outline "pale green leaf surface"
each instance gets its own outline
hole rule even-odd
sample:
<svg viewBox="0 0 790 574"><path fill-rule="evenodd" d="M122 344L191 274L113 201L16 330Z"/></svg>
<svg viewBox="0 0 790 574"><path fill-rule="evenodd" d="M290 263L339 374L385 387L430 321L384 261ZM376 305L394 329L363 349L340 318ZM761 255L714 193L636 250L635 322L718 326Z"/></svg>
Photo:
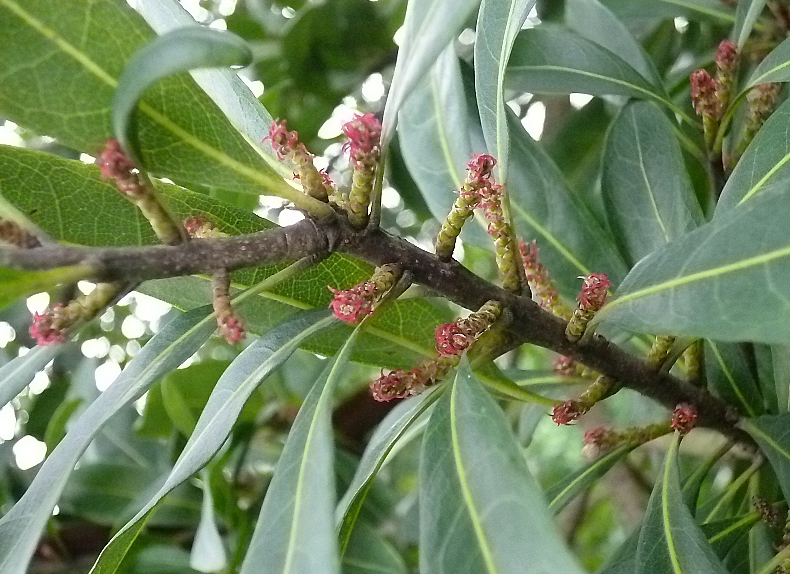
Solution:
<svg viewBox="0 0 790 574"><path fill-rule="evenodd" d="M785 343L790 340L790 300L786 286L790 283L790 238L787 233L786 219L790 204L790 195L775 192L765 194L760 201L750 201L728 212L646 257L635 266L616 292L615 298L600 311L593 321L614 324L636 332L708 338L724 341L752 341L770 343Z"/></svg>
<svg viewBox="0 0 790 574"><path fill-rule="evenodd" d="M190 554L190 566L200 572L218 572L227 567L227 558L223 540L220 534L214 510L214 505L209 484L209 477L208 472L202 471L201 476L203 495L201 507L200 521L196 530Z"/></svg>
<svg viewBox="0 0 790 574"><path fill-rule="evenodd" d="M779 484L786 499L790 498L790 414L785 413L778 415L766 415L750 419L745 419L741 424L742 428L754 438L763 453L768 459L779 480Z"/></svg>
<svg viewBox="0 0 790 574"><path fill-rule="evenodd" d="M761 84L775 82L785 82L790 81L790 39L786 39L777 46L764 58L753 72L747 81L744 90Z"/></svg>
<svg viewBox="0 0 790 574"><path fill-rule="evenodd" d="M420 468L420 571L424 574L546 574L560 572L571 574L582 572L557 532L542 493L530 475L521 452L500 408L474 378L467 362L462 362L454 383L436 403L423 439Z"/></svg>
<svg viewBox="0 0 790 574"><path fill-rule="evenodd" d="M569 189L557 167L542 148L529 136L516 118L509 113L511 144L510 148L511 164L507 180L512 214L517 234L526 241L536 240L540 250L540 259L549 270L561 293L568 297L573 297L578 293L579 285L578 277L593 272L605 272L615 285L625 276L627 269L609 234L604 231L580 199Z"/></svg>
<svg viewBox="0 0 790 574"><path fill-rule="evenodd" d="M605 4L621 19L668 18L683 16L695 20L699 19L721 23L733 23L736 19L734 10L726 6L718 0L604 0Z"/></svg>
<svg viewBox="0 0 790 574"><path fill-rule="evenodd" d="M736 10L735 21L732 32L731 37L739 49L743 48L753 29L755 24L766 4L766 0L739 0Z"/></svg>
<svg viewBox="0 0 790 574"><path fill-rule="evenodd" d="M721 343L708 340L705 344L704 356L705 360L705 372L708 383L714 392L726 400L746 416L754 417L763 412L763 403L762 396L741 349L739 345L731 343Z"/></svg>
<svg viewBox="0 0 790 574"><path fill-rule="evenodd" d="M334 450L331 419L333 391L343 376L358 334L365 324L355 330L342 349L330 362L306 398L292 426L265 497L250 545L239 574L331 574L339 572L339 556L334 525L335 493L333 465Z"/></svg>
<svg viewBox="0 0 790 574"><path fill-rule="evenodd" d="M478 0L409 0L407 7L403 29L403 36L398 53L392 84L383 113L381 143L385 147L393 135L399 111L404 102L447 46L461 31L467 19L478 4Z"/></svg>
<svg viewBox="0 0 790 574"><path fill-rule="evenodd" d="M640 534L636 558L636 574L726 574L726 570L717 557L705 536L696 523L682 498L677 458L679 439L677 434L666 456L661 477L655 486L648 505L647 512Z"/></svg>
<svg viewBox="0 0 790 574"><path fill-rule="evenodd" d="M483 0L478 14L474 52L475 87L478 110L484 137L488 151L498 161L495 171L501 183L508 172L509 137L504 92L504 76L511 50L516 37L529 12L535 4L535 0Z"/></svg>
<svg viewBox="0 0 790 574"><path fill-rule="evenodd" d="M604 154L601 186L609 220L623 251L632 265L658 248L696 228L703 220L703 215L685 168L681 150L670 121L656 105L650 102L631 102L624 107L609 131Z"/></svg>
<svg viewBox="0 0 790 574"><path fill-rule="evenodd" d="M47 364L59 354L66 345L60 344L55 344L46 346L37 346L24 355L16 357L0 367L0 408L5 406L24 390L38 372L43 370Z"/></svg>
<svg viewBox="0 0 790 574"><path fill-rule="evenodd" d="M115 572L149 518L165 496L205 466L225 441L250 396L266 378L287 360L306 338L324 330L335 320L328 318L329 310L305 311L261 337L243 351L220 377L185 447L161 486L147 501L134 517L125 524L103 550L91 572L97 574L111 574Z"/></svg>
<svg viewBox="0 0 790 574"><path fill-rule="evenodd" d="M785 413L790 412L790 346L786 345L775 345L770 348L770 353L773 378L777 401L778 413Z"/></svg>
<svg viewBox="0 0 790 574"><path fill-rule="evenodd" d="M395 548L369 524L361 523L354 530L346 553L343 558L341 569L342 574L407 574L408 571L403 559Z"/></svg>
<svg viewBox="0 0 790 574"><path fill-rule="evenodd" d="M112 385L93 402L74 423L65 437L45 461L25 493L0 521L0 570L5 574L24 574L37 545L40 534L50 516L71 472L82 454L110 418L138 398L163 375L176 368L195 353L216 328L215 320L209 309L201 308L178 317L169 323L146 344L137 357L130 362Z"/></svg>

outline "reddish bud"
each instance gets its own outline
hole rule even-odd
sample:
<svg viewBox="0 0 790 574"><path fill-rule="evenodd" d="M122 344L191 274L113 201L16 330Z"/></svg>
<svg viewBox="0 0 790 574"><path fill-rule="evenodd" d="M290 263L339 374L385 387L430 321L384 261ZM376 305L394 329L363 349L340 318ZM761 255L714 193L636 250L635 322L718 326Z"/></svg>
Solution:
<svg viewBox="0 0 790 574"><path fill-rule="evenodd" d="M574 421L580 418L583 413L579 410L577 401L570 400L562 403L558 403L554 408L551 416L553 421L558 425L569 425Z"/></svg>
<svg viewBox="0 0 790 574"><path fill-rule="evenodd" d="M371 314L376 297L376 284L370 281L365 281L347 290L336 290L329 286L329 288L335 296L329 306L332 310L335 317L345 322L352 324L358 323L366 316Z"/></svg>
<svg viewBox="0 0 790 574"><path fill-rule="evenodd" d="M736 44L730 40L724 40L719 45L715 59L717 69L723 74L731 74L738 62L738 53Z"/></svg>
<svg viewBox="0 0 790 574"><path fill-rule="evenodd" d="M190 236L195 236L204 226L212 224L205 216L201 215L196 215L188 218L184 221L184 228Z"/></svg>
<svg viewBox="0 0 790 574"><path fill-rule="evenodd" d="M690 75L691 93L691 97L694 108L698 115L707 116L718 118L720 114L719 104L716 95L716 82L706 70L702 69L697 69Z"/></svg>
<svg viewBox="0 0 790 574"><path fill-rule="evenodd" d="M554 360L553 367L554 372L562 376L568 377L576 374L576 363L570 358L566 356L561 356Z"/></svg>
<svg viewBox="0 0 790 574"><path fill-rule="evenodd" d="M592 310L596 311L603 307L606 301L607 293L611 283L605 274L593 273L584 278L582 289L577 297L581 308L584 310Z"/></svg>
<svg viewBox="0 0 790 574"><path fill-rule="evenodd" d="M299 137L297 131L289 131L287 128L287 121L283 120L275 119L269 131L269 135L264 138L263 142L270 141L272 146L281 161L292 151L296 151L299 146Z"/></svg>
<svg viewBox="0 0 790 574"><path fill-rule="evenodd" d="M342 126L342 132L349 139L342 148L349 150L351 160L355 167L361 167L357 164L364 163L373 156L377 159L380 148L381 125L377 117L373 113L368 113L363 115L356 115L353 119Z"/></svg>
<svg viewBox="0 0 790 574"><path fill-rule="evenodd" d="M220 333L229 344L237 344L245 338L245 332L243 324L240 320L233 316L229 316L222 319L219 324Z"/></svg>
<svg viewBox="0 0 790 574"><path fill-rule="evenodd" d="M102 179L107 180L115 180L116 185L120 191L134 198L145 192L145 189L138 176L134 171L135 167L131 160L127 157L118 141L113 139L106 142L106 146L97 159L97 165L101 168Z"/></svg>
<svg viewBox="0 0 790 574"><path fill-rule="evenodd" d="M486 185L486 181L491 177L493 170L497 163L496 159L490 155L486 154L473 154L472 160L467 164L468 176L468 181L472 183L476 183L480 185Z"/></svg>
<svg viewBox="0 0 790 574"><path fill-rule="evenodd" d="M43 314L35 313L32 325L29 330L30 334L36 341L38 345L45 346L65 342L65 339L60 328L55 327L54 323L55 319L55 315L53 311L48 311Z"/></svg>
<svg viewBox="0 0 790 574"><path fill-rule="evenodd" d="M373 398L377 401L384 402L395 399L406 398L412 395L418 394L422 389L424 385L420 373L417 369L410 371L405 371L401 369L396 369L385 375L382 370L381 376L371 383L370 387Z"/></svg>
<svg viewBox="0 0 790 574"><path fill-rule="evenodd" d="M687 403L679 403L674 411L671 422L671 426L682 435L686 434L695 427L697 418L697 412L695 407Z"/></svg>
<svg viewBox="0 0 790 574"><path fill-rule="evenodd" d="M469 348L476 339L473 333L468 333L457 324L457 322L443 324L437 327L435 332L436 348L439 353L443 355L458 355Z"/></svg>

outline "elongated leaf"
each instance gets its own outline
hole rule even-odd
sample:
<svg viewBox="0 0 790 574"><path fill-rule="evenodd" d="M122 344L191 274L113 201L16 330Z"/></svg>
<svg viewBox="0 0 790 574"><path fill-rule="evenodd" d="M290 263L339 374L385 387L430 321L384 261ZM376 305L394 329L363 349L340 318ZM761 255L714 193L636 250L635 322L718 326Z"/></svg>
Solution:
<svg viewBox="0 0 790 574"><path fill-rule="evenodd" d="M535 28L521 31L515 41L507 70L507 84L514 89L540 93L563 93L580 92L595 95L615 94L656 101L672 109L676 107L664 96L663 89L653 86L638 72L617 55L577 34L561 27L544 24Z"/></svg>
<svg viewBox="0 0 790 574"><path fill-rule="evenodd" d="M136 358L129 363L113 384L90 405L75 422L65 437L46 460L30 486L22 497L0 521L0 570L5 574L23 574L36 547L40 533L49 518L71 472L82 454L106 422L120 410L138 398L163 375L176 368L195 353L216 328L213 314L208 315L210 309L201 308L174 319L149 341Z"/></svg>
<svg viewBox="0 0 790 574"><path fill-rule="evenodd" d="M113 130L116 138L127 151L139 157L138 138L132 119L141 98L148 88L164 78L196 68L226 67L251 64L253 54L242 39L232 34L203 27L196 26L177 29L160 36L144 46L131 57L118 81L112 105Z"/></svg>
<svg viewBox="0 0 790 574"><path fill-rule="evenodd" d="M190 556L190 567L197 571L209 573L222 571L227 565L227 558L223 542L216 523L213 501L209 484L209 476L206 470L201 473L203 486L203 497L201 507L201 517L195 535Z"/></svg>
<svg viewBox="0 0 790 574"><path fill-rule="evenodd" d="M335 515L336 521L339 525L339 536L341 555L343 555L352 534L359 512L376 475L385 462L396 443L413 423L433 404L443 391L443 387L438 387L403 402L393 409L378 425L366 448L355 474L344 496L338 504Z"/></svg>
<svg viewBox="0 0 790 574"><path fill-rule="evenodd" d="M783 413L790 412L790 346L786 345L775 345L770 348L770 352L773 374L773 379L778 409L779 413Z"/></svg>
<svg viewBox="0 0 790 574"><path fill-rule="evenodd" d="M586 490L605 474L618 462L631 452L632 447L621 447L603 455L588 465L571 474L547 490L546 494L549 501L549 509L556 513L561 510L577 496Z"/></svg>
<svg viewBox="0 0 790 574"><path fill-rule="evenodd" d="M760 84L775 82L785 82L790 81L790 40L785 40L770 52L760 63L746 82L744 89L750 88Z"/></svg>
<svg viewBox="0 0 790 574"><path fill-rule="evenodd" d="M790 414L785 413L780 415L765 415L760 417L743 420L742 426L755 440L760 447L763 454L767 457L777 476L785 499L790 499Z"/></svg>
<svg viewBox="0 0 790 574"><path fill-rule="evenodd" d="M636 560L636 574L692 574L726 574L726 570L714 553L703 532L699 529L684 502L681 493L677 456L679 441L677 434L667 454L661 479L657 483L651 496L646 515L640 534Z"/></svg>
<svg viewBox="0 0 790 574"><path fill-rule="evenodd" d="M353 532L347 552L343 557L342 568L342 574L407 574L407 568L403 560L389 542L385 539L370 525L362 523Z"/></svg>
<svg viewBox="0 0 790 574"><path fill-rule="evenodd" d="M331 415L333 392L338 382L342 378L360 327L358 327L338 354L332 359L304 402L293 424L265 498L247 554L241 568L241 574L330 574L339 572L339 558L333 518L335 501Z"/></svg>
<svg viewBox="0 0 790 574"><path fill-rule="evenodd" d="M0 36L11 39L0 46L0 114L39 133L54 136L72 148L95 154L112 135L110 111L113 94L125 62L154 35L142 19L125 3L112 0L98 0L88 3L78 0L64 0L55 4L44 0L1 0L0 5ZM187 77L179 76L163 81L149 91L141 104L139 131L143 163L153 172L183 182L190 182L258 195L264 190L301 200L298 196L234 128L205 94ZM47 82L36 81L46 76Z"/></svg>
<svg viewBox="0 0 790 574"><path fill-rule="evenodd" d="M643 259L634 267L617 292L615 299L605 306L594 320L617 324L636 332L710 338L726 341L752 341L782 344L790 340L790 304L784 287L790 279L790 239L786 232L786 215L790 206L790 195L773 193L757 201L752 201L728 212Z"/></svg>
<svg viewBox="0 0 790 574"><path fill-rule="evenodd" d="M65 346L64 344L55 344L47 346L37 346L24 355L16 357L0 367L0 409L21 393L39 371L43 370L48 363L58 355Z"/></svg>
<svg viewBox="0 0 790 574"><path fill-rule="evenodd" d="M476 39L474 49L475 88L479 113L484 136L488 150L497 160L496 172L499 180L503 181L507 172L509 148L510 144L504 94L504 79L506 66L517 34L530 11L535 4L535 0L483 0L478 14Z"/></svg>
<svg viewBox="0 0 790 574"><path fill-rule="evenodd" d="M634 574L636 567L636 557L639 541L639 531L636 531L623 542L613 556L609 558L602 568L596 574Z"/></svg>
<svg viewBox="0 0 790 574"><path fill-rule="evenodd" d="M403 30L403 36L398 54L390 92L386 103L382 124L381 144L385 147L394 133L398 113L402 105L442 52L452 40L462 29L467 19L477 5L477 0L409 0ZM435 26L440 21L442 26Z"/></svg>
<svg viewBox="0 0 790 574"><path fill-rule="evenodd" d="M694 229L703 221L702 212L687 174L679 145L671 124L665 115L655 104L648 102L634 102L625 106L609 131L603 163L602 190L610 223L621 243L621 248L632 264L660 247Z"/></svg>
<svg viewBox="0 0 790 574"><path fill-rule="evenodd" d="M651 84L657 86L661 86L661 79L654 65L642 46L633 36L626 26L603 4L597 0L571 0L566 4L565 17L566 23L574 32L617 55L638 72Z"/></svg>
<svg viewBox="0 0 790 574"><path fill-rule="evenodd" d="M734 11L723 4L718 0L604 0L605 4L620 18L667 18L681 16L696 20L705 20L720 23L732 23L736 20Z"/></svg>
<svg viewBox="0 0 790 574"><path fill-rule="evenodd" d="M40 271L24 271L0 267L0 309L21 297L35 293L49 290L57 284L72 283L82 279L85 275L85 269L77 266Z"/></svg>
<svg viewBox="0 0 790 574"><path fill-rule="evenodd" d="M790 100L780 106L767 120L735 167L723 190L716 208L715 218L737 205L752 200L774 190L784 190L790 180L790 135L785 128L790 120Z"/></svg>
<svg viewBox="0 0 790 574"><path fill-rule="evenodd" d="M582 572L557 533L540 490L531 477L502 411L474 378L467 362L462 362L454 383L437 402L424 437L420 465L420 571L425 574L465 572L505 574L509 573Z"/></svg>
<svg viewBox="0 0 790 574"><path fill-rule="evenodd" d="M739 0L736 10L735 22L731 36L739 49L743 48L753 29L755 24L766 4L766 0Z"/></svg>
<svg viewBox="0 0 790 574"><path fill-rule="evenodd" d="M706 378L713 389L729 403L736 406L744 415L753 417L763 412L763 403L762 396L741 350L738 345L706 341L704 354Z"/></svg>
<svg viewBox="0 0 790 574"><path fill-rule="evenodd" d="M145 505L113 538L103 550L91 572L98 574L110 574L115 572L140 532L162 499L170 492L205 466L226 440L246 401L262 381L284 363L305 339L325 329L333 319L327 318L328 310L321 310L302 313L259 339L243 351L221 376L204 409L192 434L171 471L158 491L147 501Z"/></svg>
<svg viewBox="0 0 790 574"><path fill-rule="evenodd" d="M577 277L594 271L607 273L616 285L625 275L626 267L609 234L604 231L580 199L568 189L559 171L543 150L526 132L515 117L511 113L510 118L511 155L510 172L507 179L513 217L518 234L526 240L537 240L542 261L550 271L562 294L572 298L578 291L579 285Z"/></svg>

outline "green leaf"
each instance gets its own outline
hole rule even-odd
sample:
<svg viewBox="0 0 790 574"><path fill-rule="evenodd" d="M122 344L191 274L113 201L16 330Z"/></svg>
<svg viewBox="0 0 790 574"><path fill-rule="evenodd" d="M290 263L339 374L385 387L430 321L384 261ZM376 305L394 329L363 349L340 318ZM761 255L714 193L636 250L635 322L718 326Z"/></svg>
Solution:
<svg viewBox="0 0 790 574"><path fill-rule="evenodd" d="M582 572L556 531L541 492L530 475L521 452L499 407L474 378L468 363L463 361L454 383L437 402L425 433L420 463L420 571L426 574L457 572L470 572L492 574L554 572L574 573Z"/></svg>
<svg viewBox="0 0 790 574"><path fill-rule="evenodd" d="M649 501L647 512L640 534L638 548L636 555L636 574L715 574L726 574L726 570L714 553L704 534L696 524L683 500L681 492L677 458L680 435L676 435L666 456L661 479L657 482Z"/></svg>
<svg viewBox="0 0 790 574"><path fill-rule="evenodd" d="M723 4L718 0L605 0L607 6L621 18L666 18L682 16L695 20L705 20L717 23L733 23L735 19L734 11Z"/></svg>
<svg viewBox="0 0 790 574"><path fill-rule="evenodd" d="M52 289L55 285L73 283L86 276L86 268L79 266L72 266L40 271L24 271L0 267L0 309L13 302L20 297Z"/></svg>
<svg viewBox="0 0 790 574"><path fill-rule="evenodd" d="M36 547L41 531L49 518L71 472L82 454L106 422L115 414L138 398L163 375L176 368L195 353L216 328L214 316L208 314L210 309L202 308L180 316L170 322L146 344L138 356L130 362L112 385L93 402L74 423L65 437L46 460L26 492L0 521L0 569L6 574L23 574Z"/></svg>
<svg viewBox="0 0 790 574"><path fill-rule="evenodd" d="M504 92L504 79L506 66L516 37L536 0L483 0L478 15L474 53L475 88L478 108L484 137L488 150L497 160L496 172L500 181L504 181L504 177L508 172L509 137Z"/></svg>
<svg viewBox="0 0 790 574"><path fill-rule="evenodd" d="M790 100L777 108L767 120L736 165L723 190L716 208L715 217L718 217L735 206L762 196L773 190L785 190L790 178L790 136L786 128L790 119Z"/></svg>
<svg viewBox="0 0 790 574"><path fill-rule="evenodd" d="M343 497L338 504L335 515L336 521L339 525L339 537L341 556L343 555L352 537L357 518L375 477L382 467L398 441L410 427L439 397L445 387L441 386L429 390L416 397L411 398L398 404L379 424L369 441L357 468L356 472Z"/></svg>
<svg viewBox="0 0 790 574"><path fill-rule="evenodd" d="M507 180L513 218L518 235L525 240L536 240L539 247L541 260L549 270L561 293L567 297L575 297L579 288L578 276L596 272L605 272L616 285L624 276L627 269L609 234L604 231L580 199L566 185L559 171L540 146L527 133L513 114L509 114L511 144L510 148L511 162Z"/></svg>
<svg viewBox="0 0 790 574"><path fill-rule="evenodd" d="M736 406L745 416L754 417L763 412L763 400L759 389L741 349L737 344L715 342L708 340L705 344L704 356L705 360L705 371L707 380L712 389L730 404Z"/></svg>
<svg viewBox="0 0 790 574"><path fill-rule="evenodd" d="M785 413L790 412L790 346L786 345L775 345L770 348L770 357L773 373L773 381L776 392L778 411L780 413Z"/></svg>
<svg viewBox="0 0 790 574"><path fill-rule="evenodd" d="M653 63L642 46L634 37L625 25L603 4L597 0L570 0L566 3L565 18L566 23L574 32L617 55L638 72L651 84L655 86L661 86L661 79Z"/></svg>
<svg viewBox="0 0 790 574"><path fill-rule="evenodd" d="M703 215L685 168L681 151L671 123L660 109L652 102L632 102L625 106L610 128L605 150L601 184L610 224L621 244L621 248L632 265L658 248L696 228L703 220Z"/></svg>
<svg viewBox="0 0 790 574"><path fill-rule="evenodd" d="M735 21L731 37L739 49L742 49L749 37L753 29L755 24L766 4L766 0L739 0L736 10Z"/></svg>
<svg viewBox="0 0 790 574"><path fill-rule="evenodd" d="M342 565L342 574L407 574L407 568L402 558L386 539L367 523L360 523L352 534L349 542L348 549L343 558Z"/></svg>
<svg viewBox="0 0 790 574"><path fill-rule="evenodd" d="M601 477L605 474L618 462L630 453L633 448L625 446L616 449L601 456L591 463L566 477L546 491L546 495L549 500L549 509L556 513L560 511L577 496L585 491L590 487Z"/></svg>
<svg viewBox="0 0 790 574"><path fill-rule="evenodd" d="M83 399L73 399L62 402L49 420L44 437L44 441L46 445L48 454L50 455L66 434L66 428L67 424L77 410L83 404Z"/></svg>
<svg viewBox="0 0 790 574"><path fill-rule="evenodd" d="M615 324L636 332L708 338L724 341L753 341L771 343L786 343L790 338L790 305L783 287L790 279L790 240L786 232L786 215L790 207L790 196L773 192L758 201L752 201L726 213L641 260L625 279L616 293L616 297L599 312L593 321Z"/></svg>
<svg viewBox="0 0 790 574"><path fill-rule="evenodd" d="M745 84L744 91L760 84L776 82L785 82L790 81L790 39L786 39L777 46L764 58L753 72Z"/></svg>
<svg viewBox="0 0 790 574"><path fill-rule="evenodd" d="M776 474L785 499L790 499L790 414L785 413L778 415L765 415L755 418L742 420L741 427L755 439L763 453L768 459Z"/></svg>
<svg viewBox="0 0 790 574"><path fill-rule="evenodd" d="M737 542L756 524L761 520L760 516L758 512L751 512L751 513L705 524L700 526L701 529L715 553L720 559L724 560L728 553Z"/></svg>
<svg viewBox="0 0 790 574"><path fill-rule="evenodd" d="M78 0L64 0L54 5L46 0L1 0L0 5L0 36L13 39L0 47L0 114L38 133L57 137L64 145L95 155L112 135L110 111L113 94L126 61L154 36L143 20L125 3L112 0L98 0L88 3ZM150 171L183 182L189 182L258 195L264 190L302 202L304 197L288 186L256 149L232 126L208 96L186 75L163 80L149 91L140 106L139 131L142 160Z"/></svg>
<svg viewBox="0 0 790 574"><path fill-rule="evenodd" d="M219 572L226 568L228 564L224 544L217 525L214 510L214 505L209 484L209 473L204 469L201 473L201 477L203 492L200 521L196 530L190 555L190 565L193 569L203 572Z"/></svg>
<svg viewBox="0 0 790 574"><path fill-rule="evenodd" d="M243 351L225 371L217 383L185 447L162 485L131 520L124 525L103 550L91 570L91 574L110 574L116 571L142 529L160 502L168 493L188 479L205 465L224 443L243 408L245 403L261 382L284 363L306 338L325 329L335 319L327 318L328 310L305 312L263 336Z"/></svg>
<svg viewBox="0 0 790 574"><path fill-rule="evenodd" d="M265 498L247 554L241 568L240 574L330 574L339 572L339 558L333 518L335 498L332 427L331 422L333 390L343 375L361 326L356 329L340 352L330 362L305 400L293 424Z"/></svg>
<svg viewBox="0 0 790 574"><path fill-rule="evenodd" d="M37 346L24 355L16 357L0 367L0 407L5 406L24 390L38 372L44 369L49 362L56 357L65 346L64 344L55 344L46 346Z"/></svg>
<svg viewBox="0 0 790 574"><path fill-rule="evenodd" d="M690 123L694 123L668 99L662 88L654 86L638 72L617 55L571 31L555 25L543 24L537 27L521 31L516 39L507 69L507 86L517 90L538 93L566 93L579 92L595 95L621 95L656 101L674 111Z"/></svg>
<svg viewBox="0 0 790 574"><path fill-rule="evenodd" d="M420 82L442 52L460 32L469 16L478 4L477 0L409 0L406 11L403 32L390 91L388 95L383 115L381 140L384 147L393 136L399 110L406 99ZM436 22L441 22L441 26L436 26Z"/></svg>
<svg viewBox="0 0 790 574"><path fill-rule="evenodd" d="M127 62L123 72L118 81L112 104L112 114L113 130L116 138L132 157L141 156L136 124L133 120L139 102L145 92L160 80L176 74L198 68L228 67L237 65L246 66L252 62L252 53L244 41L233 34L198 26L177 29L159 36L136 52Z"/></svg>

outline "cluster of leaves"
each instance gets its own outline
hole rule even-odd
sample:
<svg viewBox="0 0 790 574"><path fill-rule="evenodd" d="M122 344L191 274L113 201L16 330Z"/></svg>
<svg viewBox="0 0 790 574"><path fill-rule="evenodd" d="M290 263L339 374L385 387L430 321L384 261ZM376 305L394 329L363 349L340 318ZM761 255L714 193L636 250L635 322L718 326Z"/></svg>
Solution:
<svg viewBox="0 0 790 574"><path fill-rule="evenodd" d="M471 154L487 151L498 159L496 178L506 184L510 215L518 235L541 246L541 259L566 301L577 295L578 276L603 271L614 284L615 297L595 316L598 331L644 354L647 336L676 336L672 356L702 340L705 385L743 416L739 425L755 439L761 454L729 454L730 443L703 457L679 457L680 436L674 437L657 461L626 444L588 463L561 464L557 452L579 440L572 429L547 429L546 402L519 385L562 399L580 378L546 374L547 353L520 348L510 362L471 366L464 358L451 379L385 412L374 411L364 392L372 367L408 368L435 354L434 328L454 316L447 303L421 294L386 303L356 329L333 318L327 308L333 288L348 288L371 276L367 263L336 254L308 270L280 265L234 272L235 305L255 339L239 353L215 341L209 280L200 276L149 281L137 289L182 310L162 326L101 395L92 386L92 363L71 343L35 348L0 366L0 397L28 418L19 431L45 440L49 455L34 476L13 470L9 443L0 446L5 460L0 525L0 571L15 574L84 555L90 572L236 572L584 572L583 566L605 573L766 573L790 563L783 530L790 491L790 368L789 237L786 230L790 103L778 104L723 184L690 101L688 73L712 65L717 43L731 37L742 58L722 139L724 151L735 150L749 120L749 91L762 84L789 81L788 6L777 1L575 0L538 2L523 0L338 1L287 6L247 0L225 22L255 48L253 72L267 84L261 101L227 68L171 73L223 61L181 42L159 43L150 56L127 63L158 35L196 24L175 0L136 0L136 11L121 0L0 0L0 105L2 116L58 143L45 151L0 145L0 214L56 241L92 246L153 245L157 240L146 218L91 166L75 159L80 152L95 155L113 135L113 110L134 109L135 145L167 211L179 219L202 214L230 236L273 227L253 212L261 193L300 203L285 166L262 145L276 114L288 117L310 142L336 105L374 72L393 77L383 114L383 143L390 146L388 176L422 229L436 229L450 209ZM50 289L63 275L0 269L2 317L22 333L30 319L19 297ZM601 478L622 461L651 496L628 537ZM464 230L465 264L491 278L493 254L482 228L470 221ZM373 435L361 437L341 418L376 412ZM543 142L532 140L522 125L541 107L547 114ZM645 413L644 399L620 392L603 406ZM708 452L721 443L695 430L686 442ZM25 390L42 369L53 382L40 396ZM561 536L552 515L568 509L570 546ZM567 106L571 92L597 96L580 110ZM98 337L102 327L88 324L78 337ZM538 405L505 401L502 395L538 400ZM404 17L397 56L391 38ZM71 543L75 530L86 545Z"/></svg>

